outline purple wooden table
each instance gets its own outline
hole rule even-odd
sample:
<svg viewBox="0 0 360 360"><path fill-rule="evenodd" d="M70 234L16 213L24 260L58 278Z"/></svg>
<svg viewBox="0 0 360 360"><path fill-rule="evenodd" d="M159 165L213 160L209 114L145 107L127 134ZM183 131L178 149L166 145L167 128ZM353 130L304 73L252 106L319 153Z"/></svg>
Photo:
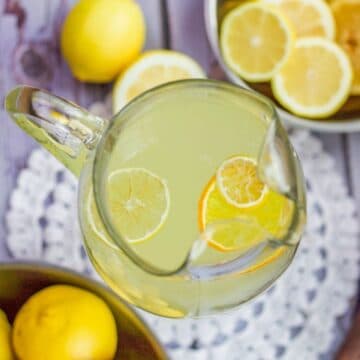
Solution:
<svg viewBox="0 0 360 360"><path fill-rule="evenodd" d="M68 68L60 56L58 44L60 26L64 16L75 0L0 0L1 15L0 20L0 85L1 101L3 102L5 93L19 82L49 89L55 93L70 99L86 107L92 102L103 98L109 89L108 86L85 85L73 79ZM146 17L148 34L146 48L169 48L182 51L194 57L208 72L209 76L218 76L219 72L208 44L206 37L203 16L203 0L138 0L142 7ZM5 246L6 230L4 224L4 214L8 205L9 195L15 184L17 174L25 164L30 151L37 146L34 141L17 128L1 108L0 153L0 215L2 220L0 224L0 261L11 261ZM360 151L360 133L351 135L318 135L322 140L326 149L336 159L338 169L343 175L348 185L349 193L355 197L360 211L360 161L358 155Z"/></svg>

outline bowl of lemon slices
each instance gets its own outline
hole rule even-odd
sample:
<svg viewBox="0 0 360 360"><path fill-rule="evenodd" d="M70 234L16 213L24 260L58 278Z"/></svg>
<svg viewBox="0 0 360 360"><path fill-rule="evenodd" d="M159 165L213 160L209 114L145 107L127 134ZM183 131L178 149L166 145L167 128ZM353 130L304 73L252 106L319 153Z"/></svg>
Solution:
<svg viewBox="0 0 360 360"><path fill-rule="evenodd" d="M360 131L360 0L210 0L206 2L205 12L208 32L211 45L219 61L229 78L236 83L267 95L276 103L283 119L293 125L329 132L347 132Z"/></svg>

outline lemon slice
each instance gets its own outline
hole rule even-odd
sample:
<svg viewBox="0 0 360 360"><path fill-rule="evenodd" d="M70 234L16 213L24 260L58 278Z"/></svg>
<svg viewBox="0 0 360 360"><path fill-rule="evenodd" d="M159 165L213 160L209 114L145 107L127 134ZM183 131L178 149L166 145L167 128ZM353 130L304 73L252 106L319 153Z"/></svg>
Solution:
<svg viewBox="0 0 360 360"><path fill-rule="evenodd" d="M202 78L206 77L205 73L198 63L188 56L178 52L167 50L156 50L146 52L123 73L117 80L113 89L113 110L115 114L117 112L132 99L142 93L158 85L178 80L190 78Z"/></svg>
<svg viewBox="0 0 360 360"><path fill-rule="evenodd" d="M236 207L240 208L252 206L260 201L267 190L267 186L258 179L256 162L252 159L240 156L236 156L224 161L218 170L216 176L217 184L221 193L228 203Z"/></svg>
<svg viewBox="0 0 360 360"><path fill-rule="evenodd" d="M107 233L102 221L99 216L96 206L94 198L92 188L88 195L86 201L87 220L89 224L89 227L95 237L100 240L107 244L108 246L114 250L118 250L117 246L109 240Z"/></svg>
<svg viewBox="0 0 360 360"><path fill-rule="evenodd" d="M351 61L354 73L354 77L352 86L351 93L355 95L360 95L360 0L338 0L332 2L332 8L336 23L337 29L337 33L336 40L341 47L345 50Z"/></svg>
<svg viewBox="0 0 360 360"><path fill-rule="evenodd" d="M261 201L253 206L245 208L239 208L229 204L219 189L215 177L210 180L199 201L198 214L198 225L201 232L208 234L210 228L211 237L207 236L207 240L210 245L220 251L231 251L255 245L263 241L269 234L274 237L279 238L285 236L291 223L294 210L294 203L285 197L275 192L270 190L265 193ZM225 221L231 221L229 224ZM214 231L212 230L214 224Z"/></svg>
<svg viewBox="0 0 360 360"><path fill-rule="evenodd" d="M233 71L246 80L252 82L268 81L281 67L288 57L293 46L294 33L290 24L285 17L278 11L264 3L256 2L242 4L229 12L225 17L222 23L221 29L220 40L224 60Z"/></svg>
<svg viewBox="0 0 360 360"><path fill-rule="evenodd" d="M296 37L301 37L318 36L330 39L334 39L335 35L335 25L333 16L329 5L323 0L262 0L265 2L276 7L286 15L291 22L296 32Z"/></svg>
<svg viewBox="0 0 360 360"><path fill-rule="evenodd" d="M203 233L203 238L214 248L222 252L236 251L238 255L241 252L245 252L259 245L270 238L269 234L263 229L259 225L254 219L246 217L242 217L235 220L226 221L212 224L206 228L206 229Z"/></svg>
<svg viewBox="0 0 360 360"><path fill-rule="evenodd" d="M352 71L351 64L345 53L340 47L329 40L317 37L311 37L307 38L302 38L297 41L292 55L283 67L274 77L272 81L272 86L273 92L277 100L287 109L298 115L313 118L322 118L327 117L333 114L344 104L348 97L350 92L352 81Z"/></svg>
<svg viewBox="0 0 360 360"><path fill-rule="evenodd" d="M140 168L130 168L117 170L110 174L107 185L107 202L112 223L116 229L129 243L135 243L143 241L152 237L160 228L164 223L168 214L170 201L169 191L165 181L146 169Z"/></svg>

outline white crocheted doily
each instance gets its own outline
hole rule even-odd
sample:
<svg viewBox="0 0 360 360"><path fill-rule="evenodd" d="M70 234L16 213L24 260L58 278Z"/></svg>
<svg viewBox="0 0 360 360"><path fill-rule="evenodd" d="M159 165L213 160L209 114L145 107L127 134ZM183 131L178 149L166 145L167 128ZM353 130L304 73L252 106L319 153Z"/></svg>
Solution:
<svg viewBox="0 0 360 360"><path fill-rule="evenodd" d="M308 185L308 226L295 259L290 267L271 289L251 302L228 314L200 319L168 320L141 312L168 350L173 359L255 360L262 359L310 360L331 358L346 330L341 317L351 309L351 301L356 293L359 274L359 237L354 202L349 198L343 180L335 170L334 161L323 149L320 141L307 131L293 131L291 139L301 158ZM95 274L83 250L77 218L76 193L77 181L61 164L42 149L37 149L30 156L27 167L20 172L16 187L12 193L6 220L8 232L7 247L15 259L38 259L65 266L90 274Z"/></svg>

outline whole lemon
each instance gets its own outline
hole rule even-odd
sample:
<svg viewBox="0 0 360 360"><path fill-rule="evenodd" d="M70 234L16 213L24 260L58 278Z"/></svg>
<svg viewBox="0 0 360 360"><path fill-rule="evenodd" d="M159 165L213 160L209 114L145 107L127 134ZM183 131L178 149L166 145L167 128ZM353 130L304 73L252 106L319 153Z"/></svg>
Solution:
<svg viewBox="0 0 360 360"><path fill-rule="evenodd" d="M12 360L14 359L11 347L11 327L4 312L0 309L0 359L3 360Z"/></svg>
<svg viewBox="0 0 360 360"><path fill-rule="evenodd" d="M99 83L108 82L114 79L119 72L137 58L143 46L145 37L145 24L142 12L138 4L132 0L80 0L69 13L63 25L61 36L61 47L62 53L74 76L81 81Z"/></svg>
<svg viewBox="0 0 360 360"><path fill-rule="evenodd" d="M15 352L20 360L75 360L79 359L104 360L113 359L117 349L117 330L114 318L107 304L101 299L95 295L82 289L66 285L54 285L40 291L29 298L16 315L13 328L13 344Z"/></svg>

